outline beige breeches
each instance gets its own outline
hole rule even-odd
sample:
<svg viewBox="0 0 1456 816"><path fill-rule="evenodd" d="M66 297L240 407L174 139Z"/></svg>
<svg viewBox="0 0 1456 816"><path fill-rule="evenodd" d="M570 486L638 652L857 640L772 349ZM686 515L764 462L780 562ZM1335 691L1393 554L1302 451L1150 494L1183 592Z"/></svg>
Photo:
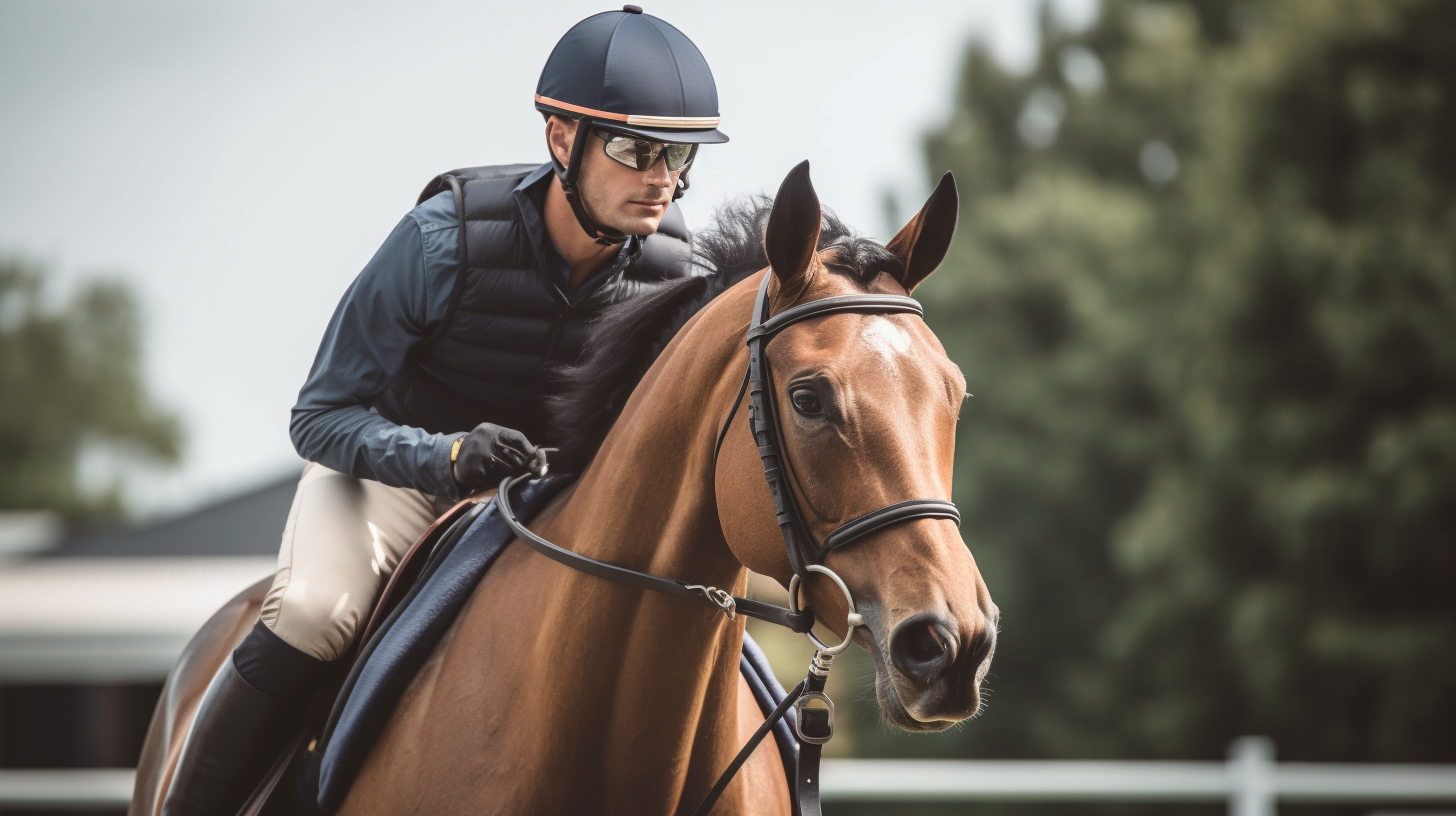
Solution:
<svg viewBox="0 0 1456 816"><path fill-rule="evenodd" d="M340 473L315 463L306 464L284 529L276 576L260 611L263 623L288 644L320 660L331 661L344 656L371 611L375 597L406 551L437 517L449 509L449 503L409 488L397 488Z"/></svg>

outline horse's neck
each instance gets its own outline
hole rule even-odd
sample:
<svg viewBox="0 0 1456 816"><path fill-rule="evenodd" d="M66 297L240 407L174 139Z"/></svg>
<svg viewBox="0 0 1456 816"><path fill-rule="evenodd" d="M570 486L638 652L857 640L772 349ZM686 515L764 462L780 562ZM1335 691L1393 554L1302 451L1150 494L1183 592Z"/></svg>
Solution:
<svg viewBox="0 0 1456 816"><path fill-rule="evenodd" d="M568 497L533 524L539 534L590 557L651 574L742 592L745 570L728 549L719 524L714 489L714 444L721 420L730 408L746 362L740 325L706 318L713 312L737 313L732 304L715 303L688 324L639 384L591 464ZM618 644L623 651L623 666L632 667L634 658L665 650L674 657L672 661L643 663L659 673L700 676L716 660L736 673L740 626L713 609L610 582L543 561L541 568L578 591L611 598L616 615L601 614L577 634L580 639ZM698 706L701 698L687 696L684 705ZM733 645L731 661L721 654L726 645Z"/></svg>
<svg viewBox="0 0 1456 816"><path fill-rule="evenodd" d="M682 791L703 793L738 746L736 703L742 619L734 623L713 609L590 576L549 560L518 543L509 548L486 577L430 674L420 679L420 708L400 713L399 739L405 744L427 742L443 762L462 764L461 751L478 755L467 763L473 775L495 791L547 810L579 806L573 791L544 787L539 774L574 773L570 786L649 813L680 809ZM742 377L742 325L731 319L703 320L707 311L730 305L729 314L748 314L735 289L732 304L714 303L684 328L635 391L592 464L571 491L531 523L534 532L582 554L652 574L741 591L745 573L723 541L714 500L713 442ZM492 733L512 742L505 756L480 758L470 734Z"/></svg>
<svg viewBox="0 0 1456 816"><path fill-rule="evenodd" d="M715 312L735 312L733 305L715 302L689 323L642 380L571 495L538 522L543 530L555 533L578 553L646 572L691 580L697 583L730 582L742 574L741 566L728 550L719 527L714 492L714 445L721 421L730 409L747 362L741 328L704 317ZM736 289L723 299L741 300Z"/></svg>

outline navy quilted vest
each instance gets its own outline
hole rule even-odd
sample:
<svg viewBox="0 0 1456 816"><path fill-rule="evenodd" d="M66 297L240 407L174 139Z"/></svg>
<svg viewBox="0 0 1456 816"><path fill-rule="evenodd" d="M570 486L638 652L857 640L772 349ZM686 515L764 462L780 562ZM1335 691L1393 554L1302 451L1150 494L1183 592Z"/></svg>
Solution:
<svg viewBox="0 0 1456 816"><path fill-rule="evenodd" d="M541 214L524 190L515 190L537 165L506 165L456 170L434 178L421 195L420 202L450 189L461 221L461 267L447 314L440 327L413 348L400 374L376 409L389 420L436 433L465 432L486 421L519 429L537 444L550 443L542 437L546 426L542 401L550 365L576 360L584 348L589 321L609 305L643 292L646 282L690 275L690 236L677 206L670 206L657 233L639 242L640 254L628 250L626 262L594 276L568 297L550 271L558 262Z"/></svg>

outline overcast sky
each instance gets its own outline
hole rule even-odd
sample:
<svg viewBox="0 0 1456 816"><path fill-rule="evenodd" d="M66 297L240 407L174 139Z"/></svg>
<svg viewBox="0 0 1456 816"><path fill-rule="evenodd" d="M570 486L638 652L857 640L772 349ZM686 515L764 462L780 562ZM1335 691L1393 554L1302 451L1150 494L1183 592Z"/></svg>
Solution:
<svg viewBox="0 0 1456 816"><path fill-rule="evenodd" d="M258 2L0 2L0 253L45 264L57 298L97 274L129 282L144 308L145 376L154 395L184 419L188 450L180 471L130 478L132 507L142 514L174 512L289 474L301 466L287 437L288 415L330 314L346 287L433 175L459 166L545 160L541 121L531 104L539 69L560 34L581 18L616 6L575 0L545 4L490 2L338 3ZM769 2L642 4L692 37L715 70L727 144L702 151L684 207L690 226L701 226L727 196L773 190L791 166L808 157L822 201L863 232L885 240L883 196L890 189L913 211L926 192L919 137L945 116L964 46L973 36L988 40L1003 63L1025 67L1035 53L1035 0L841 0L831 3ZM1095 15L1095 0L1058 0L1059 16L1076 25Z"/></svg>

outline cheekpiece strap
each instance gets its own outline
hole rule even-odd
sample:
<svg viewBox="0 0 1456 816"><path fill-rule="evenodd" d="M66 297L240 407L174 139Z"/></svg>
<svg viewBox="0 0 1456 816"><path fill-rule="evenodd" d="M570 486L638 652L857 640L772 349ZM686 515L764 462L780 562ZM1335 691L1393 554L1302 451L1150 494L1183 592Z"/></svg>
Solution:
<svg viewBox="0 0 1456 816"><path fill-rule="evenodd" d="M748 389L750 429L763 466L765 477L773 503L777 522L784 540L791 568L796 575L804 575L807 566L805 543L811 541L798 514L783 464L775 407L765 346L772 335L759 331L767 317L769 306L768 289L773 273L769 270L764 273L757 295L747 340L749 351Z"/></svg>

